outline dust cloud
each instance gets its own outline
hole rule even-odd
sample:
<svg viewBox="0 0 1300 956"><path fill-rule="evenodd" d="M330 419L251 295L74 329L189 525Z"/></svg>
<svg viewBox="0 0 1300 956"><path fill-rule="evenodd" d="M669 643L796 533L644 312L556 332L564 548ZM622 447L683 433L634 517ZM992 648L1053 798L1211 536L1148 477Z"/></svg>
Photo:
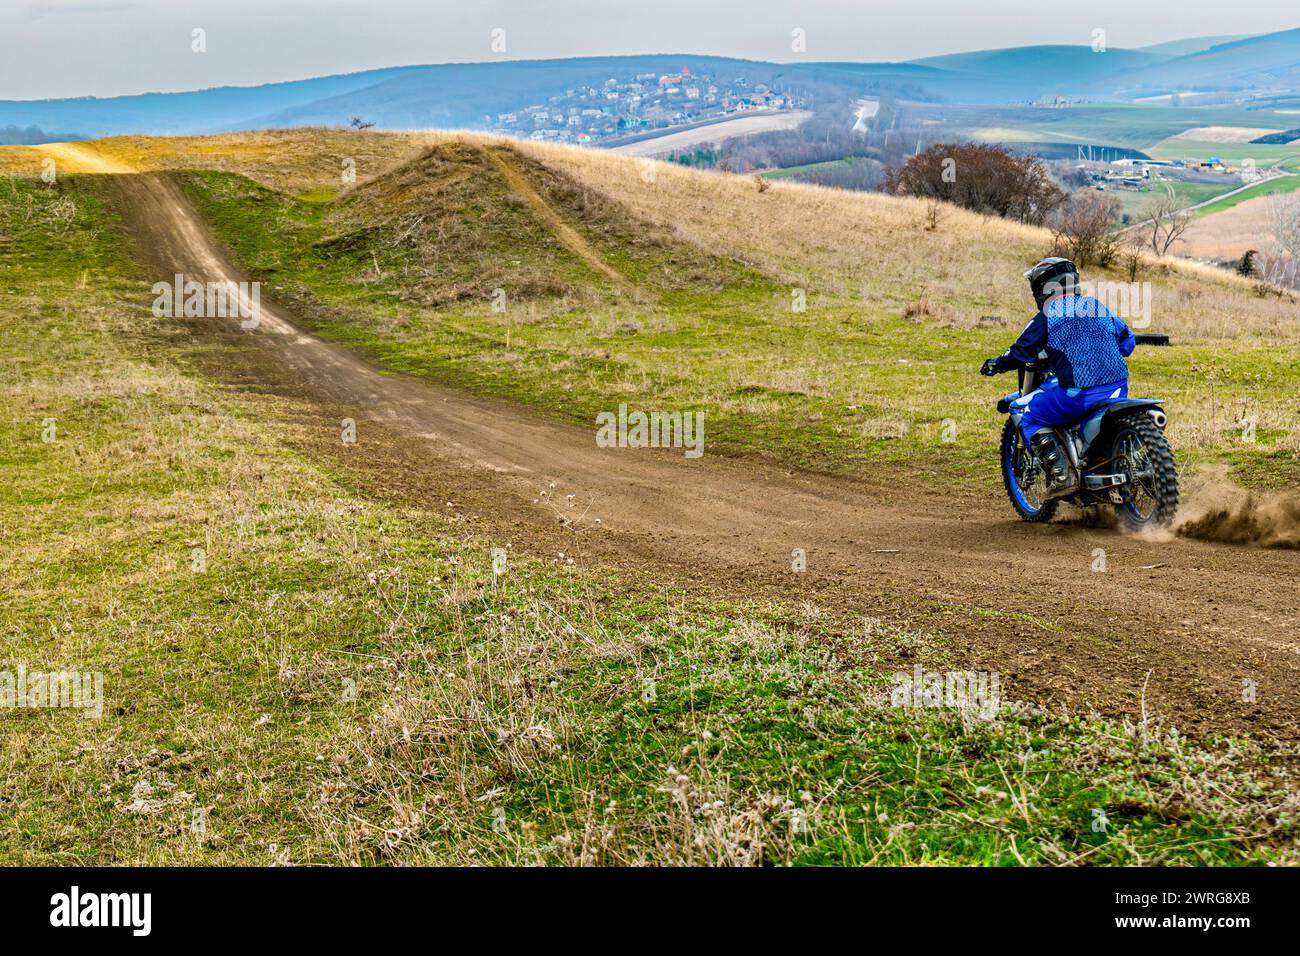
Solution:
<svg viewBox="0 0 1300 956"><path fill-rule="evenodd" d="M1189 483L1174 529L1179 536L1201 540L1264 548L1300 549L1300 491L1254 492L1244 489L1228 480L1220 472L1203 476Z"/></svg>

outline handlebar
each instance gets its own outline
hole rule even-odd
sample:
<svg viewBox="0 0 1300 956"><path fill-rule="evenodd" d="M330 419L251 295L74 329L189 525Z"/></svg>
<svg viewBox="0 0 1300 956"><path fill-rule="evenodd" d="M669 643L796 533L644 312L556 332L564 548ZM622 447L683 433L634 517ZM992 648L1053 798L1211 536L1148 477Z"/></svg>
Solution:
<svg viewBox="0 0 1300 956"><path fill-rule="evenodd" d="M1038 374L1049 370L1049 363L1044 359L1039 359L1024 364L1017 369L1021 392L1025 392L1025 383L1027 375L1031 380L1032 387L1036 387L1036 383L1041 380ZM1168 334L1158 333L1135 333L1136 345L1167 346L1171 344Z"/></svg>

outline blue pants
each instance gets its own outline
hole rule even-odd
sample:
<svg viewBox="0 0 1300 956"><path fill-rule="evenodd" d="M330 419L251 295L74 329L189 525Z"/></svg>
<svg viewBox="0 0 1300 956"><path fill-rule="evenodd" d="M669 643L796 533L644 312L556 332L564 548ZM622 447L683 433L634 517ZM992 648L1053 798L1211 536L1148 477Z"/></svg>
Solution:
<svg viewBox="0 0 1300 956"><path fill-rule="evenodd" d="M1082 420L1089 410L1109 399L1125 398L1128 394L1128 379L1082 389L1060 387L1057 378L1053 376L1047 379L1040 388L1012 402L1011 413L1016 418L1026 441L1042 429L1072 425Z"/></svg>

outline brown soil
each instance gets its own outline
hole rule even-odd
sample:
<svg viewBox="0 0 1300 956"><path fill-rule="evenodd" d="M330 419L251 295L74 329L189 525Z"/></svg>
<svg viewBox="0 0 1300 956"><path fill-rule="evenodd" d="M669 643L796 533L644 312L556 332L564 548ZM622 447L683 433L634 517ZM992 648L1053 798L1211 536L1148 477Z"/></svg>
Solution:
<svg viewBox="0 0 1300 956"><path fill-rule="evenodd" d="M951 635L953 666L997 669L1005 696L1133 719L1145 712L1167 718L1187 734L1246 733L1292 739L1299 723L1300 560L1294 552L1216 544L1171 535L1135 537L1075 520L1030 527L1014 519L1000 487L978 487L942 497L910 495L906 483L889 474L854 482L783 469L763 462L710 455L688 461L679 450L600 449L594 429L558 424L499 401L377 370L350 352L305 333L286 310L264 302L260 329L243 333L235 320L208 320L177 326L191 339L243 344L222 354L212 370L235 386L310 397L320 410L320 452L343 459L375 493L469 516L475 530L526 552L622 567L702 596L809 601L840 616L871 615ZM163 174L115 177L140 255L160 277L240 278L178 186ZM345 447L338 437L342 416L357 420L357 444ZM806 550L807 573L791 573L791 551ZM1092 572L1095 548L1105 548L1107 571ZM1256 682L1254 702L1242 700L1246 680Z"/></svg>

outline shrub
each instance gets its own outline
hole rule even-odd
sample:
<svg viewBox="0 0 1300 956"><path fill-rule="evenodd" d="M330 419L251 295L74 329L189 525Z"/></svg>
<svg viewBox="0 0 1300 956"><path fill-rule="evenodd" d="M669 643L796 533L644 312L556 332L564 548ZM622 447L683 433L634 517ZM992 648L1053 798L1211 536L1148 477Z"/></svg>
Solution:
<svg viewBox="0 0 1300 956"><path fill-rule="evenodd" d="M970 143L947 143L934 145L910 158L900 167L891 168L886 172L885 190L896 194L945 201L982 214L991 214L1039 226L1065 201L1066 195L1051 179L1042 161L1034 156L1015 157L1002 147Z"/></svg>
<svg viewBox="0 0 1300 956"><path fill-rule="evenodd" d="M1121 204L1115 197L1088 190L1073 195L1054 215L1052 224L1054 230L1053 253L1072 259L1078 265L1104 267L1111 265L1117 257L1124 238L1112 228L1118 220Z"/></svg>
<svg viewBox="0 0 1300 956"><path fill-rule="evenodd" d="M1239 275L1249 278L1255 275L1257 271L1255 262L1255 258L1258 254L1258 250L1250 249L1243 253L1236 266L1236 270Z"/></svg>

